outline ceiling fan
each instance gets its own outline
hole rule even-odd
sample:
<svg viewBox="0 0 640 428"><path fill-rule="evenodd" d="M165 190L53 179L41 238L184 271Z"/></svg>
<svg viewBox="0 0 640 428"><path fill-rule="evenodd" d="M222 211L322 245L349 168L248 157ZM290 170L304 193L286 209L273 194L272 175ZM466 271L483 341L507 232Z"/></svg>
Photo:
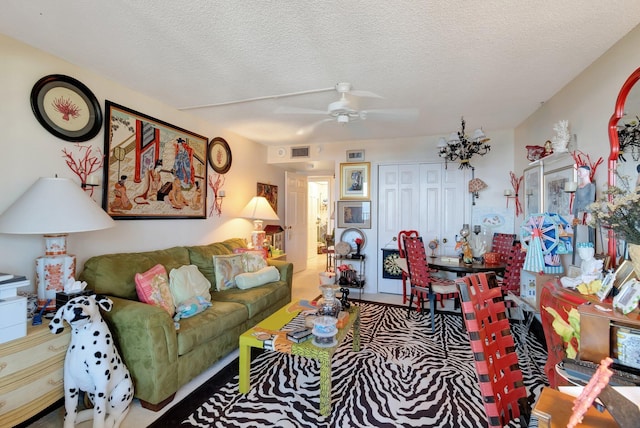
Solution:
<svg viewBox="0 0 640 428"><path fill-rule="evenodd" d="M346 82L342 82L335 85L335 89L340 95L340 99L329 104L326 110L292 107L279 107L274 112L278 114L295 114L318 115L324 115L328 117L317 122L310 127L314 127L322 123L333 121L344 124L359 120L364 120L371 118L386 120L413 120L418 118L418 109L367 109L359 110L353 105L348 96L375 98L384 98L372 92L360 90L353 90L351 84Z"/></svg>

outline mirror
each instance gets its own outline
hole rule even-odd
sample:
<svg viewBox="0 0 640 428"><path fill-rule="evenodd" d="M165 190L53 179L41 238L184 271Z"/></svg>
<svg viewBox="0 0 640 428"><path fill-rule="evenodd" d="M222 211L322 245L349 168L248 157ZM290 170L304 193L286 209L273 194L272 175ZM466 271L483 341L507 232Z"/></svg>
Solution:
<svg viewBox="0 0 640 428"><path fill-rule="evenodd" d="M638 121L636 116L640 117L640 85L633 91L634 86L640 78L640 68L637 68L629 77L622 86L616 101L614 112L609 122L609 127L608 132L610 143L610 152L608 160L608 186L617 186L617 173L622 177L631 177L635 178L638 174L635 169L638 162L633 158L640 154L640 147L631 147L623 143L622 152L621 149L619 135L619 130L625 128L630 129L629 125L635 120ZM616 243L615 235L613 230L608 230L608 255L615 266L617 258ZM620 154L627 162L619 162ZM618 170L619 163L624 165ZM632 182L630 186L635 187L635 182ZM627 111L625 114L625 107Z"/></svg>

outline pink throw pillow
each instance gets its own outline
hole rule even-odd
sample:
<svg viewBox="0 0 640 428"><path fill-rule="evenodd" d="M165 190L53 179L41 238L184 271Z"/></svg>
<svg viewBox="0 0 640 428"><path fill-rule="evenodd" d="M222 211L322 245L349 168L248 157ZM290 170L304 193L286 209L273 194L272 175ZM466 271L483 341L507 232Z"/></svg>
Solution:
<svg viewBox="0 0 640 428"><path fill-rule="evenodd" d="M168 312L170 316L174 316L175 308L172 296L170 290L168 276L165 268L162 264L158 264L144 273L137 273L135 276L136 289L138 297L142 302L160 307Z"/></svg>

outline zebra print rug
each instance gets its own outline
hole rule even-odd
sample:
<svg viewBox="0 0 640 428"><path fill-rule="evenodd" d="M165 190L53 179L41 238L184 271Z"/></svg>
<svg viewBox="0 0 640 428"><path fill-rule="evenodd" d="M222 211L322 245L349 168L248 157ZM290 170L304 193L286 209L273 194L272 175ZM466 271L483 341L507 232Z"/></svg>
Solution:
<svg viewBox="0 0 640 428"><path fill-rule="evenodd" d="M414 314L408 320L406 308L360 301L361 313L361 352L352 352L350 335L334 354L332 362L332 413L325 418L319 414L319 364L314 360L268 351L260 353L251 360L251 391L245 395L238 393L237 361L231 364L215 379L209 381L156 421L151 427L179 426L198 427L342 427L462 427L475 428L487 426L467 334L460 315L441 313L436 314L436 331L432 335L428 313ZM526 348L520 343L522 325L513 322L512 332L517 344L520 365L529 394L536 400L547 380L542 371L546 358L544 347L532 334L528 334ZM512 421L509 427L519 427L518 421Z"/></svg>

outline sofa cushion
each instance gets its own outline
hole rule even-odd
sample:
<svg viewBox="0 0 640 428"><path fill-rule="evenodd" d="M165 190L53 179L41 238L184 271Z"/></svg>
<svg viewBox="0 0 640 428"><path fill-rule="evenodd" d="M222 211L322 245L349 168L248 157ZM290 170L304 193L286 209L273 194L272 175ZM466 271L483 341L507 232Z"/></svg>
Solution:
<svg viewBox="0 0 640 428"><path fill-rule="evenodd" d="M236 255L223 255L213 256L213 261L216 281L215 286L216 290L220 291L236 287L235 279L236 275L243 273L242 255L238 254Z"/></svg>
<svg viewBox="0 0 640 428"><path fill-rule="evenodd" d="M178 345L178 355L184 355L194 348L229 332L235 327L245 322L248 318L248 312L246 307L241 304L233 302L221 302L213 300L211 307L196 316L180 320L180 328L177 333Z"/></svg>
<svg viewBox="0 0 640 428"><path fill-rule="evenodd" d="M188 251L190 262L184 264L191 264L196 265L206 278L212 285L212 291L215 291L215 280L214 267L212 257L215 255L225 255L232 254L232 250L230 249L222 243L213 243L208 245L194 246L186 247Z"/></svg>
<svg viewBox="0 0 640 428"><path fill-rule="evenodd" d="M211 297L216 301L236 302L245 305L249 312L249 318L251 318L277 303L279 300L290 298L290 294L289 287L285 281L276 281L258 287L245 290L234 288L217 292Z"/></svg>
<svg viewBox="0 0 640 428"><path fill-rule="evenodd" d="M266 259L262 250L249 250L242 253L243 272L247 273L256 272L268 266Z"/></svg>
<svg viewBox="0 0 640 428"><path fill-rule="evenodd" d="M247 289L263 285L270 282L276 281L280 279L280 274L277 268L273 266L269 266L254 272L249 272L240 274L235 277L236 284L239 289Z"/></svg>
<svg viewBox="0 0 640 428"><path fill-rule="evenodd" d="M198 269L195 265L185 265L171 271L169 275L169 285L176 308L181 304L188 299L199 296L203 297L207 301L211 300L210 290L211 284Z"/></svg>
<svg viewBox="0 0 640 428"><path fill-rule="evenodd" d="M175 312L175 307L171 292L169 288L169 282L166 270L161 264L158 264L145 272L141 273L136 273L134 278L136 285L136 289L139 300L145 303L161 307L172 316Z"/></svg>
<svg viewBox="0 0 640 428"><path fill-rule="evenodd" d="M158 264L162 264L167 271L185 265L189 264L189 253L185 247L175 247L167 249L146 252L109 254L92 257L85 262L84 269L78 279L87 282L88 288L93 290L98 294L105 294L132 300L138 300L134 278L136 273L146 271Z"/></svg>
<svg viewBox="0 0 640 428"><path fill-rule="evenodd" d="M242 248L247 248L247 241L243 238L231 238L224 241L222 241L222 244L232 252L237 249Z"/></svg>

